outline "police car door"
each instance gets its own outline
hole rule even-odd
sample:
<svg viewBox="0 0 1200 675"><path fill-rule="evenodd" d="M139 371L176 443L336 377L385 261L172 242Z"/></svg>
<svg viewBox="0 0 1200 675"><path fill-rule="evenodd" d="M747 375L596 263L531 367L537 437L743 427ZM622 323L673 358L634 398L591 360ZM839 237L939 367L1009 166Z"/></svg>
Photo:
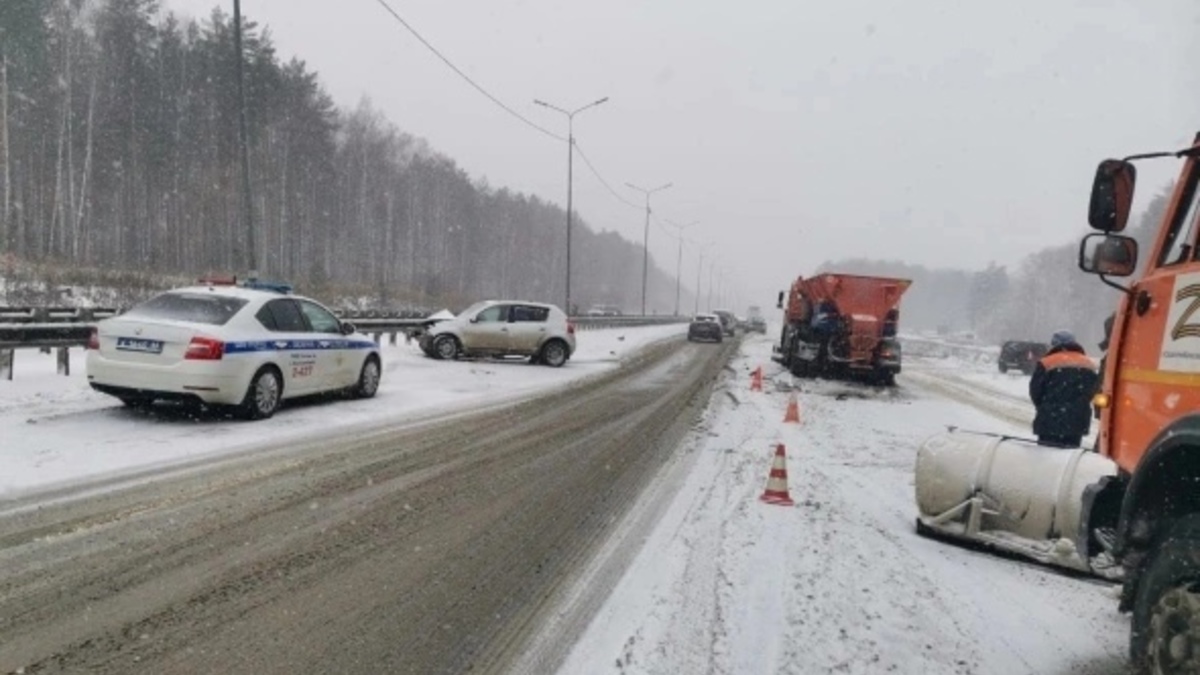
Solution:
<svg viewBox="0 0 1200 675"><path fill-rule="evenodd" d="M354 382L357 376L357 364L345 338L341 333L341 323L332 313L314 302L301 299L297 300L302 312L307 320L317 347L316 352L320 379L319 383L322 388L331 389L348 386Z"/></svg>
<svg viewBox="0 0 1200 675"><path fill-rule="evenodd" d="M320 390L319 371L317 360L317 343L302 312L296 301L290 298L280 298L268 302L264 308L270 312L274 322L272 339L268 343L272 350L273 360L283 374L285 396L313 393Z"/></svg>

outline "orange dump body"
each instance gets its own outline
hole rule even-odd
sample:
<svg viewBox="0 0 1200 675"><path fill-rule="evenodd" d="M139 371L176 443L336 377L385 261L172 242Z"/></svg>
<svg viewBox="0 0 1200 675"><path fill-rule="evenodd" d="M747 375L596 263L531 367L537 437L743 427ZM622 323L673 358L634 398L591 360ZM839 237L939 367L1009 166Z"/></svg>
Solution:
<svg viewBox="0 0 1200 675"><path fill-rule="evenodd" d="M888 312L897 307L902 296L911 284L911 280L894 278L829 273L806 279L797 279L791 287L786 312L787 320L791 322L803 321L807 312L815 310L823 301L833 301L849 332L846 337L852 365L869 365L875 349L883 335Z"/></svg>

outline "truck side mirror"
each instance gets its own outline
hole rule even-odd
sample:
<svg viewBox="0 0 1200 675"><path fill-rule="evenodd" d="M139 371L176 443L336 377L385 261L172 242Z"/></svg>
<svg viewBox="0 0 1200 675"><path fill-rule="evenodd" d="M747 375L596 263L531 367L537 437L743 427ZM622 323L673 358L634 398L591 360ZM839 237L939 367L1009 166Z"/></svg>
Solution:
<svg viewBox="0 0 1200 675"><path fill-rule="evenodd" d="M780 291L778 295L777 306L778 309L782 309L783 305L784 295L785 295L784 291Z"/></svg>
<svg viewBox="0 0 1200 675"><path fill-rule="evenodd" d="M1084 272L1115 277L1128 277L1134 273L1137 265L1138 247L1136 240L1126 236L1096 233L1087 235L1081 242L1079 253L1079 266Z"/></svg>
<svg viewBox="0 0 1200 675"><path fill-rule="evenodd" d="M1136 181L1136 170L1133 164L1124 160L1109 159L1100 163L1095 176L1089 206L1088 222L1093 229L1105 232L1122 232L1127 224Z"/></svg>

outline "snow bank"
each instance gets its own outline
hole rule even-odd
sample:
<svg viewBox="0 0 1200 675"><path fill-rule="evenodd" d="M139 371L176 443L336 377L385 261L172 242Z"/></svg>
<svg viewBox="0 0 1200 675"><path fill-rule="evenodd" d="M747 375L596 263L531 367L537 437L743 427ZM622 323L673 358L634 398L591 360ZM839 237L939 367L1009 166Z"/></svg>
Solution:
<svg viewBox="0 0 1200 675"><path fill-rule="evenodd" d="M523 360L435 361L424 357L415 343L383 348L384 372L380 390L374 399L362 401L310 401L288 405L269 421L244 422L211 416L196 416L177 407L158 406L148 412L126 409L116 399L93 392L86 384L83 352L74 352L71 377L56 376L53 356L26 349L16 353L15 380L0 382L0 502L32 492L90 479L105 478L273 445L289 439L309 440L325 434L344 435L375 427L402 423L424 415L505 402L541 393L615 368L628 356L651 343L684 335L685 325L673 325L589 331L578 336L578 352L560 369L529 365Z"/></svg>

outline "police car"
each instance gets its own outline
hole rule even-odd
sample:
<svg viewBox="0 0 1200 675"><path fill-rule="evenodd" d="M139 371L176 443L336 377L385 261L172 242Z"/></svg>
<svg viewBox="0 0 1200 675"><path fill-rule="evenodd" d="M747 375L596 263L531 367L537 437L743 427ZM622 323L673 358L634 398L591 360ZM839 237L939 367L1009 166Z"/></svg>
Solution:
<svg viewBox="0 0 1200 675"><path fill-rule="evenodd" d="M116 397L129 406L145 406L157 400L192 401L214 406L234 406L240 415L251 420L272 417L284 399L342 390L364 399L375 395L381 379L381 358L377 344L315 301L291 294L289 286L250 282L237 284L230 280L167 291L116 317L100 321L88 340L87 379L93 389Z"/></svg>

